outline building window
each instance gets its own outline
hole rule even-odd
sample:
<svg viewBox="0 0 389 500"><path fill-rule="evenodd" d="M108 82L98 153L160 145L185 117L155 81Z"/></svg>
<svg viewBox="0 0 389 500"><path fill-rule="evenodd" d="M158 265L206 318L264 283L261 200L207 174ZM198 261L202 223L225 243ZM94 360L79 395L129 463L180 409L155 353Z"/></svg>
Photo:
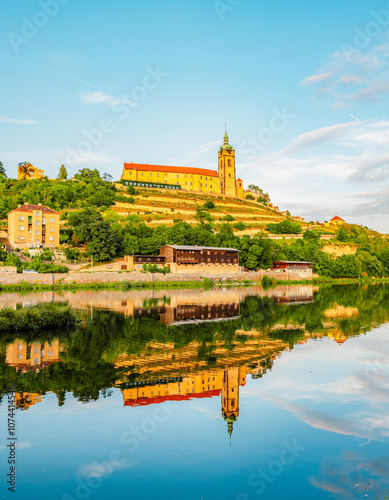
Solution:
<svg viewBox="0 0 389 500"><path fill-rule="evenodd" d="M19 221L24 221L24 216L19 216Z"/></svg>
<svg viewBox="0 0 389 500"><path fill-rule="evenodd" d="M49 240L52 241L54 241L54 237L52 236L50 236Z"/></svg>
<svg viewBox="0 0 389 500"><path fill-rule="evenodd" d="M143 172L142 171L141 176L143 176Z"/></svg>
<svg viewBox="0 0 389 500"><path fill-rule="evenodd" d="M38 358L34 358L34 364L37 364L38 362Z"/></svg>
<svg viewBox="0 0 389 500"><path fill-rule="evenodd" d="M50 218L49 221L50 223L54 223L54 218Z"/></svg>
<svg viewBox="0 0 389 500"><path fill-rule="evenodd" d="M38 230L34 233L37 235L39 235L39 230Z"/></svg>
<svg viewBox="0 0 389 500"><path fill-rule="evenodd" d="M19 225L19 229L20 231L24 231L24 225Z"/></svg>
<svg viewBox="0 0 389 500"><path fill-rule="evenodd" d="M18 240L23 241L24 240L24 236L20 236L19 235Z"/></svg>
<svg viewBox="0 0 389 500"><path fill-rule="evenodd" d="M52 227L51 226L49 231L52 233L54 232L54 228Z"/></svg>
<svg viewBox="0 0 389 500"><path fill-rule="evenodd" d="M179 178L179 174L177 174L177 178Z"/></svg>
<svg viewBox="0 0 389 500"><path fill-rule="evenodd" d="M39 217L40 216L40 212L36 212L36 217Z"/></svg>
<svg viewBox="0 0 389 500"><path fill-rule="evenodd" d="M39 221L36 221L36 226L39 226L40 222L39 224Z"/></svg>
<svg viewBox="0 0 389 500"><path fill-rule="evenodd" d="M46 219L44 216L42 219L42 224L46 224Z"/></svg>

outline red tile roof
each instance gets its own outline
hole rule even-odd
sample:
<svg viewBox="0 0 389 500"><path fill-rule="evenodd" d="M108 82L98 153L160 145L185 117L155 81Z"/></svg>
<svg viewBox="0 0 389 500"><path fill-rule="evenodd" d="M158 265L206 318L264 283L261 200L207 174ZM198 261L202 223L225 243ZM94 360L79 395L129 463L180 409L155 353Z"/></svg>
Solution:
<svg viewBox="0 0 389 500"><path fill-rule="evenodd" d="M239 178L236 180L243 182L241 178Z"/></svg>
<svg viewBox="0 0 389 500"><path fill-rule="evenodd" d="M211 390L200 393L193 393L182 395L175 395L157 396L152 398L148 398L144 397L125 401L124 406L146 406L152 404L157 404L168 401L181 401L195 399L208 398L220 395L221 390Z"/></svg>
<svg viewBox="0 0 389 500"><path fill-rule="evenodd" d="M144 164L128 163L124 163L124 168L127 170L152 171L165 172L175 173L194 174L209 176L214 177L218 177L217 171L208 169L198 168L184 167L170 166L154 165Z"/></svg>
<svg viewBox="0 0 389 500"><path fill-rule="evenodd" d="M44 213L59 214L59 213L52 209L48 207L42 205L28 204L26 203L8 213L19 212L31 212L35 210L39 210L43 212Z"/></svg>
<svg viewBox="0 0 389 500"><path fill-rule="evenodd" d="M335 221L337 220L338 221L343 221L344 223L344 221L341 217L337 216L334 217L330 220Z"/></svg>

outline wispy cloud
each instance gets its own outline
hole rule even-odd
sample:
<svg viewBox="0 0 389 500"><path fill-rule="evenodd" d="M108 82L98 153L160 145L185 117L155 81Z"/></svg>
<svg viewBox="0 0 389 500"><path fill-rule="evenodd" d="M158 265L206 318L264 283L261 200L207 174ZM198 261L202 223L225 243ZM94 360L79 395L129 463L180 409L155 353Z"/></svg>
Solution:
<svg viewBox="0 0 389 500"><path fill-rule="evenodd" d="M124 97L120 98L117 98L111 95L105 93L101 91L90 91L88 92L80 92L80 96L83 103L90 105L95 105L104 104L109 106L124 105L131 105L136 104L129 99Z"/></svg>
<svg viewBox="0 0 389 500"><path fill-rule="evenodd" d="M221 143L221 141L219 140L217 141L209 142L204 144L200 146L195 150L188 153L187 154L188 156L193 155L201 154L215 149L215 147L220 145Z"/></svg>
<svg viewBox="0 0 389 500"><path fill-rule="evenodd" d="M38 123L34 120L28 119L19 119L2 116L0 116L0 122L12 124L18 124L29 125Z"/></svg>
<svg viewBox="0 0 389 500"><path fill-rule="evenodd" d="M96 153L90 152L82 155L70 153L69 152L66 158L66 163L70 165L76 166L83 165L93 165L112 164L116 164L120 161L118 158Z"/></svg>
<svg viewBox="0 0 389 500"><path fill-rule="evenodd" d="M347 49L341 50L329 55L321 68L315 73L302 80L301 85L306 87L310 86L314 88L314 93L316 97L327 99L337 108L346 107L354 102L377 102L389 93L389 71L388 67L389 57L388 43L376 40L376 44L372 44L363 52L359 50L352 51Z"/></svg>

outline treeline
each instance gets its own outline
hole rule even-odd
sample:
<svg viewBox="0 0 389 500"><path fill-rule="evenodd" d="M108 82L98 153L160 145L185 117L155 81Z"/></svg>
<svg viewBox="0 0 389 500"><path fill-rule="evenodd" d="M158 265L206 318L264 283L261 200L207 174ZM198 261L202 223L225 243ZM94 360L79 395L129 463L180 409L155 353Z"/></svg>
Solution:
<svg viewBox="0 0 389 500"><path fill-rule="evenodd" d="M68 223L69 227L63 235L63 241L71 245L66 251L71 259L83 255L82 251L86 248L86 256L94 256L95 261L105 261L126 255L158 255L160 247L166 244L230 247L240 250L240 264L250 270L271 268L275 260L285 260L308 261L314 263L314 271L321 275L333 278L356 278L364 276L389 276L389 241L378 234L372 235L368 229L354 226L338 231L346 232L350 241L358 247L355 255L346 255L336 258L323 251L323 246L329 243L321 241L319 232L315 230L305 232L302 239L290 240L270 240L263 232L251 237L247 235L239 236L235 234L235 227L227 221L216 225L206 217L207 211L203 206L197 225L192 225L184 221L178 220L172 225L159 225L151 228L137 215L121 216L109 209L102 214L93 208L87 208L69 215Z"/></svg>

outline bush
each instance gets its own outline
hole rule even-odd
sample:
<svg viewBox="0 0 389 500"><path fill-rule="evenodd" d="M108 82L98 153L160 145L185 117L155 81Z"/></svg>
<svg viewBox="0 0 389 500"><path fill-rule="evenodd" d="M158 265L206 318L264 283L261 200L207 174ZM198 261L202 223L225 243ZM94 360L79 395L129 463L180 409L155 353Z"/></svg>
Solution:
<svg viewBox="0 0 389 500"><path fill-rule="evenodd" d="M210 210L215 208L215 205L213 201L209 200L210 201L206 201L203 206L204 208L205 209Z"/></svg>
<svg viewBox="0 0 389 500"><path fill-rule="evenodd" d="M273 234L300 234L302 230L301 225L295 222L292 222L288 220L285 220L279 223L274 223L268 224L267 228L270 233Z"/></svg>
<svg viewBox="0 0 389 500"><path fill-rule="evenodd" d="M220 218L220 221L224 221L229 222L236 220L235 219L232 215L228 214L225 216Z"/></svg>
<svg viewBox="0 0 389 500"><path fill-rule="evenodd" d="M275 286L276 284L276 280L273 278L269 277L266 275L262 277L261 284L264 289L267 289Z"/></svg>

